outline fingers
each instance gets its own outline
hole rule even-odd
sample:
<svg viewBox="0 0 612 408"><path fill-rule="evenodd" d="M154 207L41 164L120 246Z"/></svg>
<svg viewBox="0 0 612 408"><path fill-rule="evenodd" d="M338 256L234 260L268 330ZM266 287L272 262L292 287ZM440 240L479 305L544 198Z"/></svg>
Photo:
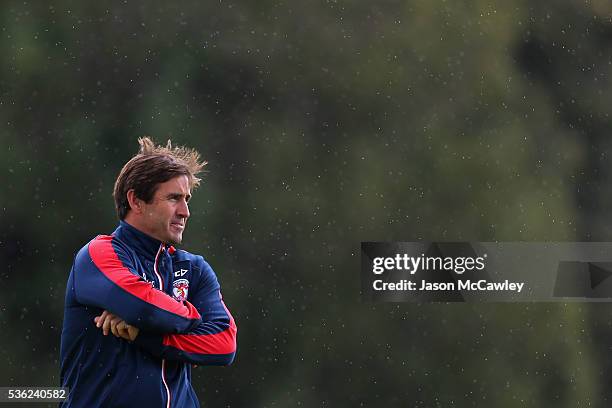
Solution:
<svg viewBox="0 0 612 408"><path fill-rule="evenodd" d="M102 323L101 328L102 326L103 335L107 336L111 329L111 322L112 320L115 316L110 313L108 313L108 314Z"/></svg>
<svg viewBox="0 0 612 408"><path fill-rule="evenodd" d="M116 327L116 332L117 332L116 336L127 340L131 340L130 337L128 328L129 326L125 321L121 320L115 327Z"/></svg>
<svg viewBox="0 0 612 408"><path fill-rule="evenodd" d="M121 320L115 325L115 329L117 333L117 335L118 333L120 338L127 330L125 321Z"/></svg>
<svg viewBox="0 0 612 408"><path fill-rule="evenodd" d="M104 310L102 314L100 316L96 316L94 319L95 324L96 322L96 327L99 328L101 327L106 318L110 313L108 311Z"/></svg>
<svg viewBox="0 0 612 408"><path fill-rule="evenodd" d="M120 317L116 316L114 316L110 321L110 326L112 334L116 336L117 337L121 337L117 328L117 325L123 321Z"/></svg>
<svg viewBox="0 0 612 408"><path fill-rule="evenodd" d="M96 316L94 319L97 328L102 328L103 332L104 335L108 335L108 332L110 328L110 323L112 319L116 317L116 316L109 312L105 310L100 316Z"/></svg>
<svg viewBox="0 0 612 408"><path fill-rule="evenodd" d="M100 317L97 322L97 327L101 328L103 332L103 335L107 336L112 330L113 321L116 319L122 320L119 317L107 311L104 311L102 315Z"/></svg>
<svg viewBox="0 0 612 408"><path fill-rule="evenodd" d="M139 328L129 325L125 325L127 326L128 336L130 341L134 341L138 335L139 333Z"/></svg>
<svg viewBox="0 0 612 408"><path fill-rule="evenodd" d="M120 336L125 339L131 341L129 330L128 328L129 326L127 323L123 322L119 324L120 328Z"/></svg>
<svg viewBox="0 0 612 408"><path fill-rule="evenodd" d="M117 337L132 341L138 336L139 329L126 323L122 318L105 310L100 316L96 316L94 320L96 327L102 329L103 335L107 336L110 333Z"/></svg>

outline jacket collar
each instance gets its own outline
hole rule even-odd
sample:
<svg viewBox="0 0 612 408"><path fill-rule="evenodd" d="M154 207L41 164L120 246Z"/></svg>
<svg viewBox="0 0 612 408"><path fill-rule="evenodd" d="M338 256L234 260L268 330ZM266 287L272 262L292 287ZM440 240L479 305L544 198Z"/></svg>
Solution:
<svg viewBox="0 0 612 408"><path fill-rule="evenodd" d="M113 235L130 246L135 250L150 259L155 259L156 256L162 244L162 242L137 229L125 221L121 220L118 227L114 232Z"/></svg>

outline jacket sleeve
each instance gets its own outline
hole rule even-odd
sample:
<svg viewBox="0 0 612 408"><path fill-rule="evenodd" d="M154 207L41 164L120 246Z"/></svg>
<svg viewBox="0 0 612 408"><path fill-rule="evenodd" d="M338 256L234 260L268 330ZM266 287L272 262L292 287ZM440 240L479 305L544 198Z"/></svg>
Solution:
<svg viewBox="0 0 612 408"><path fill-rule="evenodd" d="M198 257L198 262L201 274L194 288L189 289L189 297L202 316L202 322L188 333L180 334L174 334L170 333L162 335L141 331L134 343L158 357L170 360L176 360L199 365L228 365L232 363L235 357L237 328L233 317L223 302L218 281L215 274L209 264L204 261L202 257Z"/></svg>
<svg viewBox="0 0 612 408"><path fill-rule="evenodd" d="M161 333L180 333L189 331L200 324L201 317L196 308L188 302L178 302L165 293L154 288L151 283L146 281L139 276L133 259L125 248L111 236L98 236L76 254L74 270L74 290L77 302L107 310L119 316L128 323L144 330Z"/></svg>

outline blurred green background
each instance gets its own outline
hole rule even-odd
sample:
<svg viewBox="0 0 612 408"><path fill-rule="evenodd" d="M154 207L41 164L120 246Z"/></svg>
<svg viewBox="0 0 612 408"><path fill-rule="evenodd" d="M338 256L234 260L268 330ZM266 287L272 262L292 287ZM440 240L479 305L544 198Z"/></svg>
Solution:
<svg viewBox="0 0 612 408"><path fill-rule="evenodd" d="M144 135L197 148L210 163L204 184L194 193L184 248L205 255L219 276L225 300L239 326L239 351L232 367L198 367L193 381L203 406L216 407L523 407L608 407L612 398L612 306L605 304L371 304L360 299L360 241L612 241L610 169L611 138L612 4L606 1L381 1L221 2L39 2L5 1L0 5L0 258L0 385L57 385L59 381L59 345L65 284L75 252L94 235L112 232L117 224L111 195L114 180L122 165L137 151L137 137Z"/></svg>

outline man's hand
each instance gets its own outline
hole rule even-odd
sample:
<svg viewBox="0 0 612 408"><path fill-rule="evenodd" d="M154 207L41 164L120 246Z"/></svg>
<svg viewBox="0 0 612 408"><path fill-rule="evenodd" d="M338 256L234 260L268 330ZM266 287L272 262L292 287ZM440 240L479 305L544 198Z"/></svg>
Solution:
<svg viewBox="0 0 612 408"><path fill-rule="evenodd" d="M139 329L126 323L122 318L109 312L104 310L102 314L94 318L94 322L96 323L96 327L101 328L105 336L110 332L117 337L131 341L135 340L139 333Z"/></svg>

